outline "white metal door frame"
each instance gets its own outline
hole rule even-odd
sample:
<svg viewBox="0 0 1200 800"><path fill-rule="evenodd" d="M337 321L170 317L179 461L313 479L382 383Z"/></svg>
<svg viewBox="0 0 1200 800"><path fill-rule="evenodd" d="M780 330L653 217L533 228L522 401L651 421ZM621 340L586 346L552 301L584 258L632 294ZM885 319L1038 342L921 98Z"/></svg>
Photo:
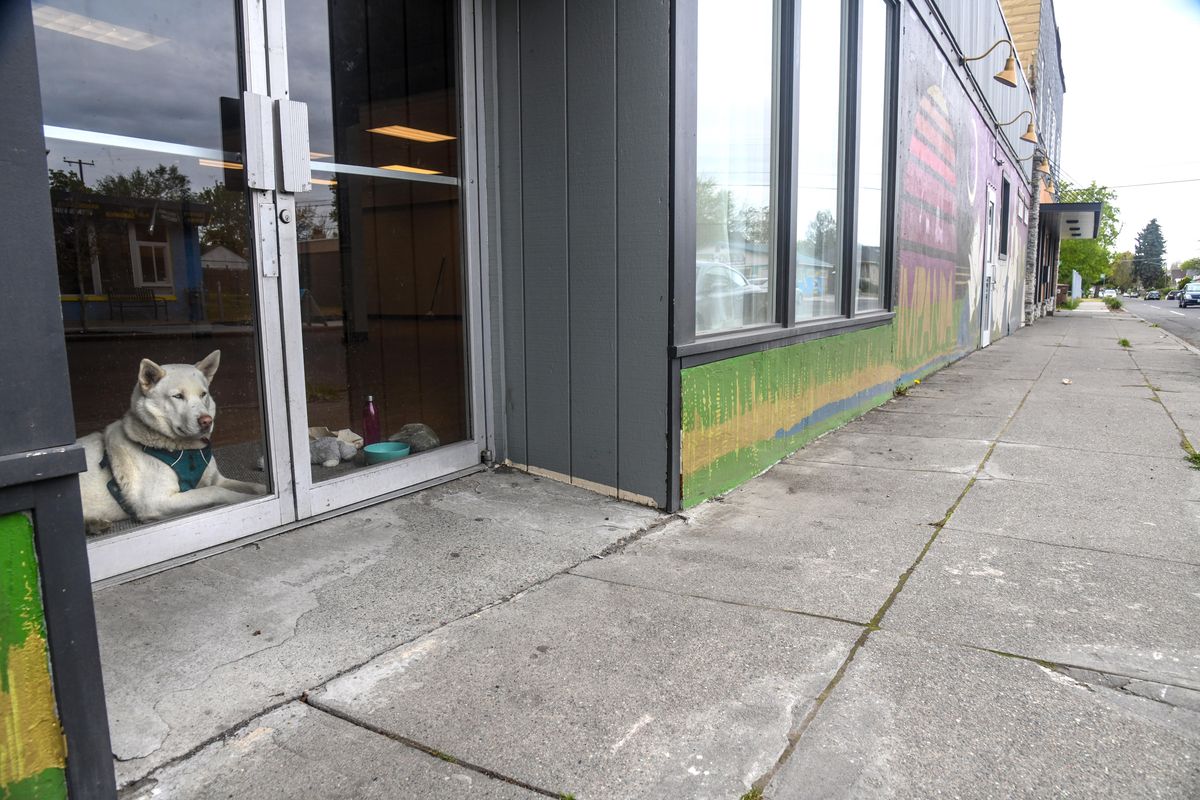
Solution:
<svg viewBox="0 0 1200 800"><path fill-rule="evenodd" d="M308 455L308 424L301 314L298 302L282 302L283 360L288 388L287 405L295 491L295 511L298 519L304 519L445 476L479 464L481 451L488 447L490 426L485 399L486 378L483 339L487 317L480 221L484 216L480 200L478 129L476 87L479 79L475 57L475 15L471 0L459 0L459 22L460 111L462 115L461 176L455 180L442 176L426 176L351 165L322 164L319 168L385 179L457 184L463 213L462 243L465 262L467 362L471 438L404 459L359 470L321 482L314 482ZM270 98L277 100L305 100L291 97L288 84L285 0L257 0L265 5L266 50L269 54ZM294 224L280 224L279 228L280 288L283 298L300 298L298 249ZM295 218L295 197L291 192L277 191L276 198L279 213Z"/></svg>
<svg viewBox="0 0 1200 800"><path fill-rule="evenodd" d="M980 311L980 348L990 346L992 332L996 260L995 256L996 246L996 207L997 195L996 188L989 183L986 190L985 223L982 292Z"/></svg>

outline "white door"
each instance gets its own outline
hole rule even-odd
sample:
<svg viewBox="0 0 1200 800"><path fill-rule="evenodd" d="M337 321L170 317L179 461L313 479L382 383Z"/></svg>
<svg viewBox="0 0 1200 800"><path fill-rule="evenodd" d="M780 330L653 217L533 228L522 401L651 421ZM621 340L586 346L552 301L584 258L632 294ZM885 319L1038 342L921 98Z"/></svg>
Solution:
<svg viewBox="0 0 1200 800"><path fill-rule="evenodd" d="M993 299L995 282L996 254L996 189L989 185L987 189L983 263L982 295L980 309L980 348L990 346L993 324Z"/></svg>
<svg viewBox="0 0 1200 800"><path fill-rule="evenodd" d="M210 444L223 474L266 486L266 494L169 520L121 523L106 534L89 537L90 570L97 581L149 567L478 466L486 445L479 221L475 153L473 14L439 0L368 0L353 5L300 0L256 0L212 6L173 0L64 1L34 9L62 304L78 434L96 432L125 412L142 357L162 363L193 363L219 348L222 362L211 388L218 410ZM310 427L363 434L367 396L372 396L381 439L416 427L418 452L392 462L366 465L360 452L333 467L310 463Z"/></svg>

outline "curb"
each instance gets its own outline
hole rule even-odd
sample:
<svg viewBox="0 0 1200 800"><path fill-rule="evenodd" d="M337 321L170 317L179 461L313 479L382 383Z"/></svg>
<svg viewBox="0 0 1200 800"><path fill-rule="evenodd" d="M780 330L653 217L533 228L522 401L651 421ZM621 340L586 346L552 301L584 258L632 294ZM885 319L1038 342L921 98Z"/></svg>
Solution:
<svg viewBox="0 0 1200 800"><path fill-rule="evenodd" d="M1173 333L1159 326L1159 330L1167 336L1171 338L1195 355L1200 356L1200 349ZM1150 322L1136 313L1127 310L1128 313L1135 318L1148 324L1158 324Z"/></svg>

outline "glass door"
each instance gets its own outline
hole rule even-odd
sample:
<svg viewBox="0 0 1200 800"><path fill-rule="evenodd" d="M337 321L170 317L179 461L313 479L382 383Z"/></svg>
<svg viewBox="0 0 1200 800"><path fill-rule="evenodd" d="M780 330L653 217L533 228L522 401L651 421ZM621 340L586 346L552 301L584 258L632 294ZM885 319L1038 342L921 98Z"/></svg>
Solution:
<svg viewBox="0 0 1200 800"><path fill-rule="evenodd" d="M384 495L479 464L483 450L478 255L468 221L475 218L465 187L474 185L472 126L463 110L470 108L469 16L448 0L290 0L267 4L268 36L281 29L287 70L272 70L272 95L307 112L280 116L282 147L293 147L302 173L279 196L281 214L294 214L295 225L281 227L281 251L293 452L311 454L296 460L297 513L305 517Z"/></svg>
<svg viewBox="0 0 1200 800"><path fill-rule="evenodd" d="M263 147L264 136L265 52L263 18L253 3L193 3L176 0L57 0L33 3L60 295L77 431L88 453L88 471L80 478L94 581L175 558L292 521L296 517L283 376L272 364L282 362L275 209Z"/></svg>

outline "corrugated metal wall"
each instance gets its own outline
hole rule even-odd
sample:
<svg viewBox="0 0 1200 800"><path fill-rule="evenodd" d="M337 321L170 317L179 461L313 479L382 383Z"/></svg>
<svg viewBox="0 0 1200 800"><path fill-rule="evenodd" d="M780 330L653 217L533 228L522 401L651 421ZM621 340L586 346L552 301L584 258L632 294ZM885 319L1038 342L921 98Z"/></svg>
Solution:
<svg viewBox="0 0 1200 800"><path fill-rule="evenodd" d="M497 153L503 365L502 396L505 456L514 463L602 490L620 490L622 496L666 506L668 470L668 375L670 111L670 3L663 0L507 0L495 6Z"/></svg>

